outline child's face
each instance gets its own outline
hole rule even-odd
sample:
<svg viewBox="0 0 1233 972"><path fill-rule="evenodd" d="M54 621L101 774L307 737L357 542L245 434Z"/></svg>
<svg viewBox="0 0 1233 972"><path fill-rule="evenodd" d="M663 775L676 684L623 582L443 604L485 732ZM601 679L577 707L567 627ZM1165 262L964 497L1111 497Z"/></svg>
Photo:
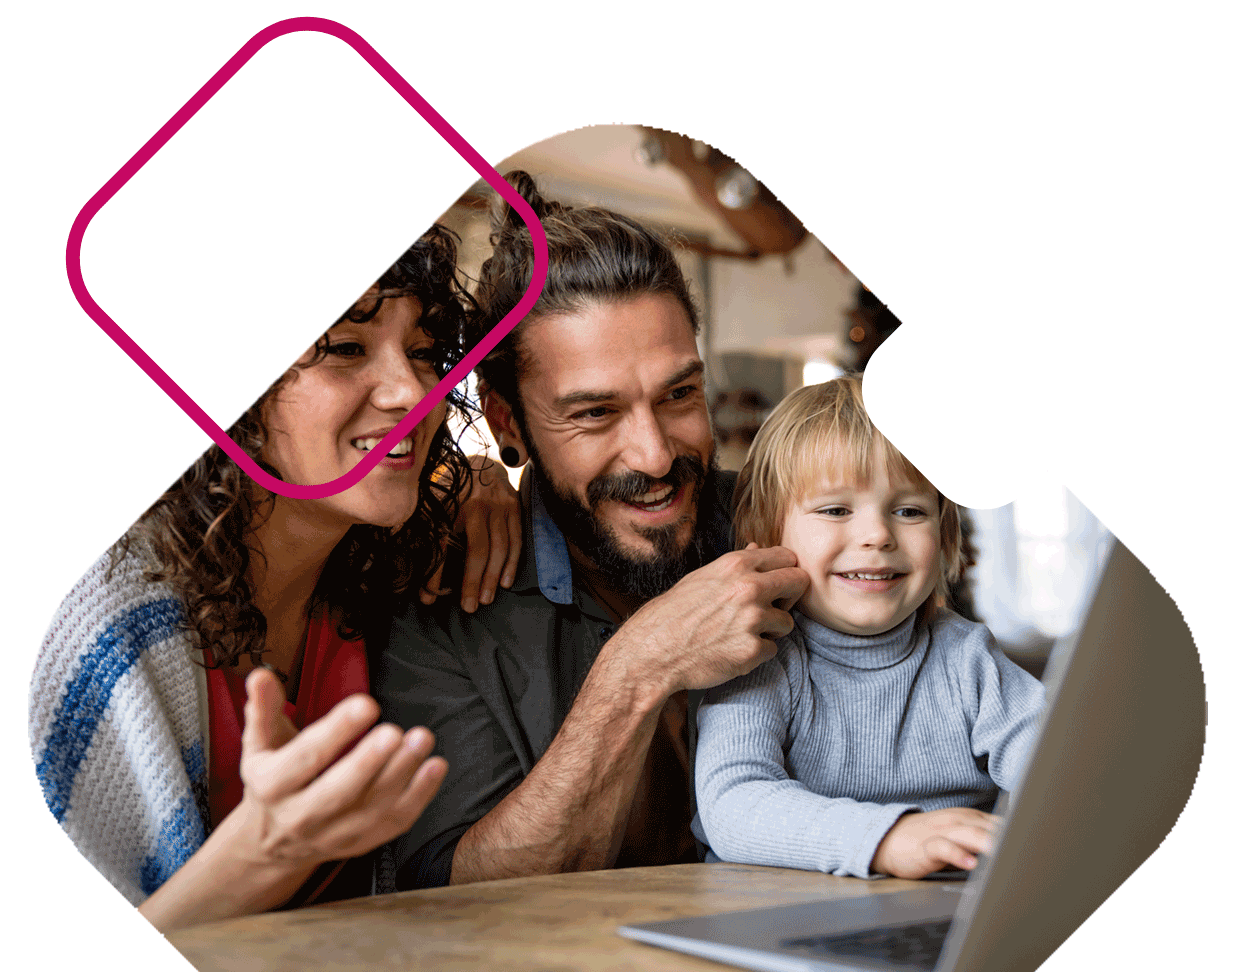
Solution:
<svg viewBox="0 0 1233 972"><path fill-rule="evenodd" d="M835 630L856 635L875 635L889 630L906 619L929 598L939 582L941 570L940 510L937 491L888 472L883 462L874 463L878 473L866 484L819 479L800 502L790 505L784 521L781 544L797 554L799 566L810 574L810 587L795 607L808 617Z"/></svg>

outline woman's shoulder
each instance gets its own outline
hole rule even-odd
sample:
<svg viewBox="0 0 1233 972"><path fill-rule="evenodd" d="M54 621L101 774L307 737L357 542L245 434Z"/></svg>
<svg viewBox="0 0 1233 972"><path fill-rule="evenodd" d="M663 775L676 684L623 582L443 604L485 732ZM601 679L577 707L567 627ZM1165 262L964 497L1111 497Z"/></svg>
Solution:
<svg viewBox="0 0 1233 972"><path fill-rule="evenodd" d="M173 645L182 649L187 664L189 641L183 627L182 601L168 585L148 580L147 574L154 564L150 550L137 538L129 535L97 559L65 597L50 622L37 659L31 685L31 731L47 720L66 692L84 692L89 685L95 694L103 682L112 682L133 666L139 656L152 647Z"/></svg>
<svg viewBox="0 0 1233 972"><path fill-rule="evenodd" d="M44 646L69 639L75 644L99 627L136 632L148 627L154 617L174 613L182 616L181 600L169 585L149 580L148 575L155 565L152 553L140 538L129 534L99 557L68 593L53 617L44 641Z"/></svg>

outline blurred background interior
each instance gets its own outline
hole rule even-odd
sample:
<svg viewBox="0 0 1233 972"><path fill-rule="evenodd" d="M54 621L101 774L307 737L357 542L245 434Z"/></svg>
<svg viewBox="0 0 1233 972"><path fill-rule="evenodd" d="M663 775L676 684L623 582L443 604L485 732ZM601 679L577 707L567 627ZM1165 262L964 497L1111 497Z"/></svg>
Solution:
<svg viewBox="0 0 1233 972"><path fill-rule="evenodd" d="M703 323L698 345L704 361L721 468L740 469L751 440L770 410L789 392L848 371L859 371L901 322L770 191L736 161L703 141L656 129L624 125L581 128L532 145L497 165L499 172L523 169L535 176L544 196L571 205L597 205L621 212L667 233L674 241ZM1035 489L1000 509L965 511L974 563L956 597L958 610L987 624L1011 657L1039 676L1057 639L1071 633L1102 568L1108 532L1067 490ZM488 215L492 192L481 180L440 218L462 238L461 267L473 280L490 251ZM497 452L478 426L466 433L468 451Z"/></svg>

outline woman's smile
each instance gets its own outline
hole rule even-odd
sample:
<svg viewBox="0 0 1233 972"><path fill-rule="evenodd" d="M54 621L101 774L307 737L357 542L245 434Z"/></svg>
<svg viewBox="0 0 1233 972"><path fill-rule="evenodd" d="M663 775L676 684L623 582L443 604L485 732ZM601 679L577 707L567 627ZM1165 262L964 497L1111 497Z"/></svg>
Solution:
<svg viewBox="0 0 1233 972"><path fill-rule="evenodd" d="M348 472L382 441L438 381L433 341L419 326L421 306L413 297L384 298L370 319L359 323L345 318L328 331L323 345L314 346L293 369L293 375L267 406L268 443L262 456L290 483L325 483ZM418 483L430 446L444 419L445 405L441 403L392 449L362 481L342 493L315 502L320 513L346 524L400 525L412 515L418 500ZM376 292L369 292L368 300L375 304Z"/></svg>

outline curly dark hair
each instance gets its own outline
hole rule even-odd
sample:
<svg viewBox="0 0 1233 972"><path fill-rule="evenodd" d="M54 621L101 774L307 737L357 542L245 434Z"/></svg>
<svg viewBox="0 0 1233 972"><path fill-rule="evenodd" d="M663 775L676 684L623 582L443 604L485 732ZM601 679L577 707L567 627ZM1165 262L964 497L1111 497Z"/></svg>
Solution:
<svg viewBox="0 0 1233 972"><path fill-rule="evenodd" d="M630 218L600 207L570 207L543 198L530 174L516 169L503 177L528 202L545 230L549 254L547 277L540 297L522 324L514 329L476 368L478 375L508 402L519 425L525 427L525 414L518 386L525 364L521 356L521 333L531 319L551 314L576 311L592 303L627 301L652 293L676 297L684 308L695 333L699 330L697 310L687 283L667 239ZM529 231L517 212L498 196L492 214L492 256L483 264L475 294L478 310L468 325L467 347L473 347L508 314L528 290L533 270L533 246Z"/></svg>
<svg viewBox="0 0 1233 972"><path fill-rule="evenodd" d="M261 664L267 621L256 605L248 571L255 551L247 544L252 525L271 511L278 497L260 488L216 445L212 445L142 516L121 544L120 553L134 536L150 545L159 567L148 572L148 580L166 582L181 596L185 607L185 625L212 654L215 666L234 666L245 654ZM349 639L362 638L393 611L403 594L417 590L443 560L445 544L472 473L444 421L431 443L419 485L419 500L411 518L398 529L354 525L329 555L313 595L310 611L326 604L339 615L339 635ZM463 326L474 305L458 280L456 236L436 224L377 279L377 292L352 305L336 322L372 320L385 299L414 296L423 308L418 325L434 340L435 368L440 378L461 359ZM228 431L237 444L275 477L280 473L260 458L268 434L262 416L263 406L302 368L318 364L330 345L326 334L317 341L311 359L284 374ZM447 403L473 421L474 411L459 385L447 397Z"/></svg>

